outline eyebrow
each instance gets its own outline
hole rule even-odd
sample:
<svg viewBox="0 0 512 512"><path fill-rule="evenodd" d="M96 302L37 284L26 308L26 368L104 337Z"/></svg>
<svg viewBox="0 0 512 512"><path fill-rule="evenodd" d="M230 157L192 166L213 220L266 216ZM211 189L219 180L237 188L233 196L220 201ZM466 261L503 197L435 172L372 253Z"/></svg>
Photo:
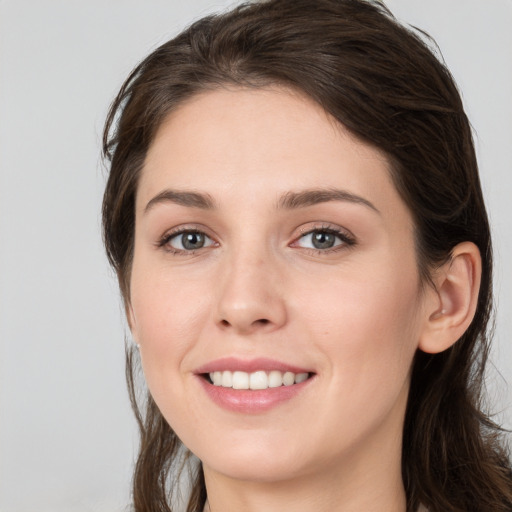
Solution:
<svg viewBox="0 0 512 512"><path fill-rule="evenodd" d="M359 204L369 208L379 214L380 212L371 202L364 198L347 191L338 189L332 189L310 189L298 192L289 192L280 198L277 205L279 209L294 209L311 206L322 203L333 201L339 201Z"/></svg>
<svg viewBox="0 0 512 512"><path fill-rule="evenodd" d="M156 205L161 203L165 203L169 202L183 206L207 210L215 208L215 203L213 199L210 195L189 191L179 191L167 189L161 192L151 199L145 206L144 213L146 213Z"/></svg>
<svg viewBox="0 0 512 512"><path fill-rule="evenodd" d="M330 189L309 189L298 192L288 192L281 197L277 203L277 209L283 209L292 210L332 201L339 201L359 204L369 208L379 214L381 213L371 202L360 196L344 190L328 188ZM214 200L210 195L191 191L181 191L166 189L155 196L145 206L144 213L146 213L151 209L158 204L170 202L178 205L206 210L216 209L216 205Z"/></svg>

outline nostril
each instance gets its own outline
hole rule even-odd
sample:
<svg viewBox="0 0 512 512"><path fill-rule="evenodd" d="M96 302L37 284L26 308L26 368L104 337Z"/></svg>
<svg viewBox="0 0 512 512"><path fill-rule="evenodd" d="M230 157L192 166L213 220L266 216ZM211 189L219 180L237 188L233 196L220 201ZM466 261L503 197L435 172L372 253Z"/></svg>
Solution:
<svg viewBox="0 0 512 512"><path fill-rule="evenodd" d="M262 327L271 324L271 320L264 318L260 319L257 319L250 323L251 326L255 327L260 326ZM220 325L225 328L233 326L235 326L235 324L225 319L221 319L220 321Z"/></svg>

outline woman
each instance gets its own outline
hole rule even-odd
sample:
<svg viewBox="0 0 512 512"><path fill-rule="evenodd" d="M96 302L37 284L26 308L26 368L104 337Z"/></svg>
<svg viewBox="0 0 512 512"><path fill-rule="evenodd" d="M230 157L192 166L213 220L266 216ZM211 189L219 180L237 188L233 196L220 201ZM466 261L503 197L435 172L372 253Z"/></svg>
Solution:
<svg viewBox="0 0 512 512"><path fill-rule="evenodd" d="M241 6L222 16L205 18L155 51L133 71L114 102L105 129L104 150L111 163L103 210L106 251L118 276L129 323L149 390L144 413L135 386L137 350L128 347L128 382L142 437L134 478L135 511L171 510L171 493L179 485L173 479L193 452L199 460L187 507L188 511L272 510L412 511L499 511L512 510L511 466L496 427L480 409L481 388L488 347L487 325L491 309L491 243L468 120L450 74L416 35L399 25L381 3L357 0L274 0Z"/></svg>

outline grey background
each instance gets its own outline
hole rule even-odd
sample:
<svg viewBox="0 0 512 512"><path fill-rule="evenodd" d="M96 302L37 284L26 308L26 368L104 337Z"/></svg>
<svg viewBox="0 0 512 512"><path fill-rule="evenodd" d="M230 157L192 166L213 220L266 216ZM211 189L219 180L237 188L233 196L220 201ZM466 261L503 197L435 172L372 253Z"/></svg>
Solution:
<svg viewBox="0 0 512 512"><path fill-rule="evenodd" d="M0 512L110 512L123 510L129 500L129 481L137 438L124 384L124 325L116 283L106 263L100 239L100 207L104 175L99 156L100 133L109 102L132 67L151 50L196 18L233 3L228 1L196 0L0 0ZM512 428L512 347L509 334L512 329L512 231L510 227L512 204L512 0L388 0L388 4L399 18L422 28L435 37L463 93L465 103L474 127L484 190L488 203L496 244L497 331L493 359L497 369L489 373L489 391L505 425Z"/></svg>

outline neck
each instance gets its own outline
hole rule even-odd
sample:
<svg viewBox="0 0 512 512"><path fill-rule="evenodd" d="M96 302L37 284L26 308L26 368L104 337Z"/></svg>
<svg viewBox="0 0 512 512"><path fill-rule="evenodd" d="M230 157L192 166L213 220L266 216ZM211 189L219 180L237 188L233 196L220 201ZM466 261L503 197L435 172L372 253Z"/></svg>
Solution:
<svg viewBox="0 0 512 512"><path fill-rule="evenodd" d="M264 484L252 483L245 485L238 483L236 488L224 486L221 493L216 486L208 485L208 501L204 512L262 512L281 512L285 510L292 510L296 512L355 512L365 511L392 512L405 512L406 508L405 492L401 489L394 488L372 488L370 492L366 493L362 490L356 495L342 483L336 482L336 487L329 485L335 483L324 481L320 483L306 479L300 486L298 482Z"/></svg>

